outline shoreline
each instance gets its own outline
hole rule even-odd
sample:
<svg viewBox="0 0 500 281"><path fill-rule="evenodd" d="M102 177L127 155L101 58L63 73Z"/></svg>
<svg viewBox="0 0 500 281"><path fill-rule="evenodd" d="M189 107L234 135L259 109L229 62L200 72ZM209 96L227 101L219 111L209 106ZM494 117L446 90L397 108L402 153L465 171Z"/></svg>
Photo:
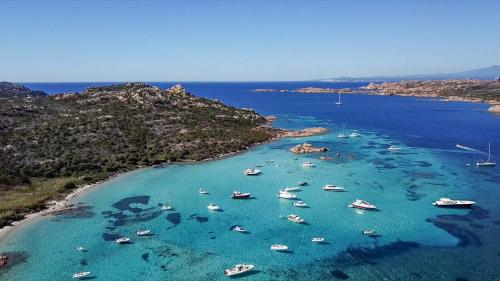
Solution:
<svg viewBox="0 0 500 281"><path fill-rule="evenodd" d="M266 141L254 144L244 149L238 151L222 154L212 157L200 160L189 160L173 162L167 162L160 164L148 166L138 166L133 169L113 174L108 177L94 183L87 184L78 187L69 193L61 200L54 200L48 202L45 209L25 215L23 219L13 222L9 225L0 228L0 241L8 237L8 235L16 231L21 226L36 219L68 210L75 207L71 202L73 200L87 192L91 191L97 186L107 182L124 174L137 171L144 168L151 168L171 164L194 164L212 161L221 160L247 152L259 146L273 142L283 138L289 138L294 136L286 135L285 133L301 132L309 128L299 131L295 131L280 129L281 133ZM277 118L273 116L268 118L268 127L271 127L271 123ZM300 136L304 137L316 135L325 133L326 131L323 132Z"/></svg>

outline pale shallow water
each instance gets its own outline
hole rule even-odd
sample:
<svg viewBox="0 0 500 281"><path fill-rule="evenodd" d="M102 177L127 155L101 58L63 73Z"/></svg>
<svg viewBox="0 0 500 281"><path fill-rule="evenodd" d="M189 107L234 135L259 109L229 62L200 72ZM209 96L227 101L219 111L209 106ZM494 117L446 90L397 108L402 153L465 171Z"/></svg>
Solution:
<svg viewBox="0 0 500 281"><path fill-rule="evenodd" d="M332 130L328 135L297 139L284 139L227 159L195 164L182 164L137 170L111 180L75 200L82 205L81 212L54 217L48 217L26 225L0 242L0 252L17 252L27 259L0 275L0 280L70 280L73 272L90 270L95 280L225 280L222 270L240 262L256 264L258 271L241 278L247 280L386 280L498 280L500 256L500 213L498 209L500 176L497 168L487 170L465 165L480 157L438 141L455 134L453 141L464 142L475 138L460 127L484 126L484 119L498 125L496 118L478 113L479 105L448 103L443 104L473 117L461 125L453 124L452 113L444 117L434 109L443 103L414 99L398 98L403 108L423 107L422 116L386 111L386 105L381 105L368 117L363 114L369 105L361 104L358 109L346 105L341 110L321 102L324 97L309 97L317 107L306 115L302 115L303 95L285 109L276 105L276 112L280 114L277 126L295 128L324 125ZM277 190L304 180L310 182L297 195L312 207L304 209L293 208L292 201L275 198ZM471 211L434 208L430 203L442 196L475 200L479 205ZM331 149L323 154L294 155L287 149L305 141ZM240 99L227 95L227 102L240 106L251 106L267 114L268 102ZM358 211L346 206L357 198L368 200L381 208L378 212ZM389 120L407 117L408 126L402 127L397 135L391 125L381 126L384 113ZM344 124L347 131L358 129L362 136L358 138L340 139L336 137ZM255 199L241 201L230 199L233 190L251 192ZM263 174L253 177L245 176L241 171L256 164L262 165ZM299 225L286 221L286 215L296 212L306 220L307 225ZM329 183L345 186L346 193L324 192L322 186ZM268 248L276 242L290 246L290 253L275 253ZM119 236L132 237L133 244L119 246L112 240ZM137 237L134 232L139 228L150 228L155 235L148 237ZM381 236L375 239L360 234L364 228L374 228ZM345 116L337 118L335 111L358 112L350 123ZM245 234L229 231L230 227L237 224L245 226L251 233ZM223 212L209 212L206 207L211 201L223 207ZM313 244L310 238L323 235L330 243L321 245ZM176 208L172 211L161 211L158 204L166 201ZM316 163L316 168L304 168L300 165L305 159ZM404 148L393 154L386 149L392 143ZM209 191L210 195L197 194L201 186ZM75 249L80 245L90 250L82 254ZM319 160L317 156L332 156L332 161ZM430 114L436 123L424 123ZM265 159L273 159L274 163L266 164ZM487 131L495 137L499 132ZM368 103L374 98L382 97L366 97Z"/></svg>

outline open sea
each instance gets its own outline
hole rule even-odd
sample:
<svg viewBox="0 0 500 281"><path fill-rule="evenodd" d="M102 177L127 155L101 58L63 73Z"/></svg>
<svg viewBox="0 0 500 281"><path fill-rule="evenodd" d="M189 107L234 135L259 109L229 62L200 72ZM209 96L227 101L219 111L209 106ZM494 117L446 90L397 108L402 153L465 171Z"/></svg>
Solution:
<svg viewBox="0 0 500 281"><path fill-rule="evenodd" d="M489 141L493 155L500 152L500 117L487 112L487 103L443 102L436 99L355 94L342 94L343 106L335 106L337 94L257 93L250 91L257 88L295 89L308 86L337 88L358 87L364 83L291 82L255 83L182 83L195 96L215 98L233 106L251 108L264 115L277 115L276 127L296 129L317 126L330 128L329 134L298 139L282 139L226 159L194 164L176 164L136 170L112 179L73 199L79 206L77 210L58 215L39 218L18 227L0 242L0 253L10 253L14 265L0 272L0 280L13 281L48 280L72 280L72 273L90 270L92 280L227 280L222 271L238 263L250 263L256 265L256 271L236 279L249 280L432 280L460 281L500 280L500 168L477 168L474 162L486 158ZM24 83L30 88L53 93L80 91L89 86L109 83ZM295 194L311 208L295 208L290 200L278 199L275 193L284 187L296 185L300 180L310 183ZM478 204L472 209L440 209L430 204L441 197L474 200ZM327 146L330 151L320 154L294 155L288 149L306 141L316 146ZM364 199L378 206L378 211L361 211L347 207L354 199ZM253 193L250 200L232 200L229 195L236 190ZM262 164L262 175L245 177L242 170ZM326 184L342 185L347 192L326 192L321 189ZM299 214L307 222L303 225L291 223L285 218L290 214ZM288 252L271 252L270 246L276 243L289 245ZM338 133L357 131L362 135L356 138L337 138ZM120 246L113 241L120 236L131 237L132 243ZM136 229L152 229L153 236L137 237ZM244 234L229 230L235 225L245 226L250 233ZM221 212L209 211L206 206L212 202L221 206ZM362 234L363 229L374 229L379 236L371 237ZM175 208L170 211L162 211L158 205L167 202ZM325 237L327 243L317 244L311 242L311 237ZM176 83L149 83L166 89ZM401 146L401 150L392 153L386 149L390 145ZM301 162L313 161L316 167L303 168ZM457 143L477 150L471 151L455 148ZM211 194L199 195L199 188L207 189ZM331 161L319 160L319 156L333 157ZM76 251L79 246L86 247L87 252Z"/></svg>

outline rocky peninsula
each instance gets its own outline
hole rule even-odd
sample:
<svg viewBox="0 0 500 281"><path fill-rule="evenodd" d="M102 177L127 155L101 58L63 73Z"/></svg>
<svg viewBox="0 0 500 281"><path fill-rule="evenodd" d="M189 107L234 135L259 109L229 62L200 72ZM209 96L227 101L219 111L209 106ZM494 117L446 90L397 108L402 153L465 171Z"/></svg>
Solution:
<svg viewBox="0 0 500 281"><path fill-rule="evenodd" d="M329 131L328 130L328 129L321 127L310 127L312 128L307 128L302 130L296 131L286 130L282 130L278 133L277 137L304 137L322 134L324 134Z"/></svg>
<svg viewBox="0 0 500 281"><path fill-rule="evenodd" d="M314 147L312 144L306 143L302 144L300 144L290 149L290 151L296 154L315 153L320 152L324 152L328 151L328 148L324 147Z"/></svg>

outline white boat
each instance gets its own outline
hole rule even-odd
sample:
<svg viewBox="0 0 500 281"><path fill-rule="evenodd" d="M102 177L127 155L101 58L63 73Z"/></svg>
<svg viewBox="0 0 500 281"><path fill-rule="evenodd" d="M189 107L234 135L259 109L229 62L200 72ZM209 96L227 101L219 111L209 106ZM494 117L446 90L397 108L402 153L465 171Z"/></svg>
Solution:
<svg viewBox="0 0 500 281"><path fill-rule="evenodd" d="M90 275L92 273L90 272L78 272L73 274L73 278L78 279L86 277Z"/></svg>
<svg viewBox="0 0 500 281"><path fill-rule="evenodd" d="M344 133L341 133L337 135L337 138L348 138L349 136L348 135Z"/></svg>
<svg viewBox="0 0 500 281"><path fill-rule="evenodd" d="M200 189L199 192L199 194L204 194L205 195L210 193L208 191L204 189Z"/></svg>
<svg viewBox="0 0 500 281"><path fill-rule="evenodd" d="M366 201L358 199L357 199L348 207L354 208L368 210L374 210L378 208L375 205L371 204Z"/></svg>
<svg viewBox="0 0 500 281"><path fill-rule="evenodd" d="M292 206L301 208L308 207L308 205L304 202L302 201L297 201L292 204L294 205Z"/></svg>
<svg viewBox="0 0 500 281"><path fill-rule="evenodd" d="M221 208L217 205L213 203L210 203L207 207L207 209L214 211L219 211L220 209Z"/></svg>
<svg viewBox="0 0 500 281"><path fill-rule="evenodd" d="M282 190L280 190L277 195L278 198L287 199L294 199L298 197L293 193Z"/></svg>
<svg viewBox="0 0 500 281"><path fill-rule="evenodd" d="M315 167L315 164L311 163L313 162L308 161L304 161L302 164L302 166L307 168L310 167Z"/></svg>
<svg viewBox="0 0 500 281"><path fill-rule="evenodd" d="M353 130L353 132L348 136L351 137L358 137L361 135L356 131L358 130Z"/></svg>
<svg viewBox="0 0 500 281"><path fill-rule="evenodd" d="M123 237L121 238L116 239L116 242L120 244L124 244L130 242L130 238Z"/></svg>
<svg viewBox="0 0 500 281"><path fill-rule="evenodd" d="M79 246L81 247L77 247L77 250L82 252L86 252L87 250L83 247Z"/></svg>
<svg viewBox="0 0 500 281"><path fill-rule="evenodd" d="M370 229L366 229L365 231L364 229L362 233L365 235L370 236L375 236L376 234L375 230L371 229L370 231Z"/></svg>
<svg viewBox="0 0 500 281"><path fill-rule="evenodd" d="M395 145L390 145L387 149L387 150L392 151L397 151L402 149L402 148Z"/></svg>
<svg viewBox="0 0 500 281"><path fill-rule="evenodd" d="M495 162L491 160L491 146L489 142L488 151L488 158L487 160L479 161L475 164L479 167L492 167L496 166L496 164Z"/></svg>
<svg viewBox="0 0 500 281"><path fill-rule="evenodd" d="M224 270L224 275L229 276L234 276L248 272L254 269L254 265L250 264L238 264L231 268Z"/></svg>
<svg viewBox="0 0 500 281"><path fill-rule="evenodd" d="M244 228L245 227L240 226L235 226L231 229L236 232L240 232L243 233L248 231Z"/></svg>
<svg viewBox="0 0 500 281"><path fill-rule="evenodd" d="M329 184L328 184L323 187L323 190L328 191L332 191L341 192L346 190L342 187Z"/></svg>
<svg viewBox="0 0 500 281"><path fill-rule="evenodd" d="M305 222L301 217L295 214L292 214L288 216L288 220L296 223L301 224Z"/></svg>
<svg viewBox="0 0 500 281"><path fill-rule="evenodd" d="M301 181L297 183L299 186L306 186L308 183L305 181Z"/></svg>
<svg viewBox="0 0 500 281"><path fill-rule="evenodd" d="M344 103L341 102L340 91L338 94L338 101L334 103L336 104L334 105L341 105Z"/></svg>
<svg viewBox="0 0 500 281"><path fill-rule="evenodd" d="M244 174L249 176L256 175L260 174L261 172L261 170L257 169L249 168L245 170L244 169Z"/></svg>
<svg viewBox="0 0 500 281"><path fill-rule="evenodd" d="M274 160L265 160L266 163L271 164L269 163L274 163Z"/></svg>
<svg viewBox="0 0 500 281"><path fill-rule="evenodd" d="M150 234L151 232L151 230L137 230L136 234L139 236L146 236Z"/></svg>
<svg viewBox="0 0 500 281"><path fill-rule="evenodd" d="M434 206L448 208L471 208L477 202L465 200L454 200L447 198L440 198L439 200L432 203Z"/></svg>
<svg viewBox="0 0 500 281"><path fill-rule="evenodd" d="M325 238L321 237L315 237L311 239L311 241L317 243L321 243L325 242Z"/></svg>
<svg viewBox="0 0 500 281"><path fill-rule="evenodd" d="M163 211L168 210L172 210L173 208L173 207L167 204L163 204L161 207L161 210L165 210Z"/></svg>
<svg viewBox="0 0 500 281"><path fill-rule="evenodd" d="M278 251L284 251L288 250L288 246L280 244L273 244L270 248L271 250Z"/></svg>
<svg viewBox="0 0 500 281"><path fill-rule="evenodd" d="M295 191L299 191L302 189L299 187L288 187L284 188L284 191L289 192Z"/></svg>

